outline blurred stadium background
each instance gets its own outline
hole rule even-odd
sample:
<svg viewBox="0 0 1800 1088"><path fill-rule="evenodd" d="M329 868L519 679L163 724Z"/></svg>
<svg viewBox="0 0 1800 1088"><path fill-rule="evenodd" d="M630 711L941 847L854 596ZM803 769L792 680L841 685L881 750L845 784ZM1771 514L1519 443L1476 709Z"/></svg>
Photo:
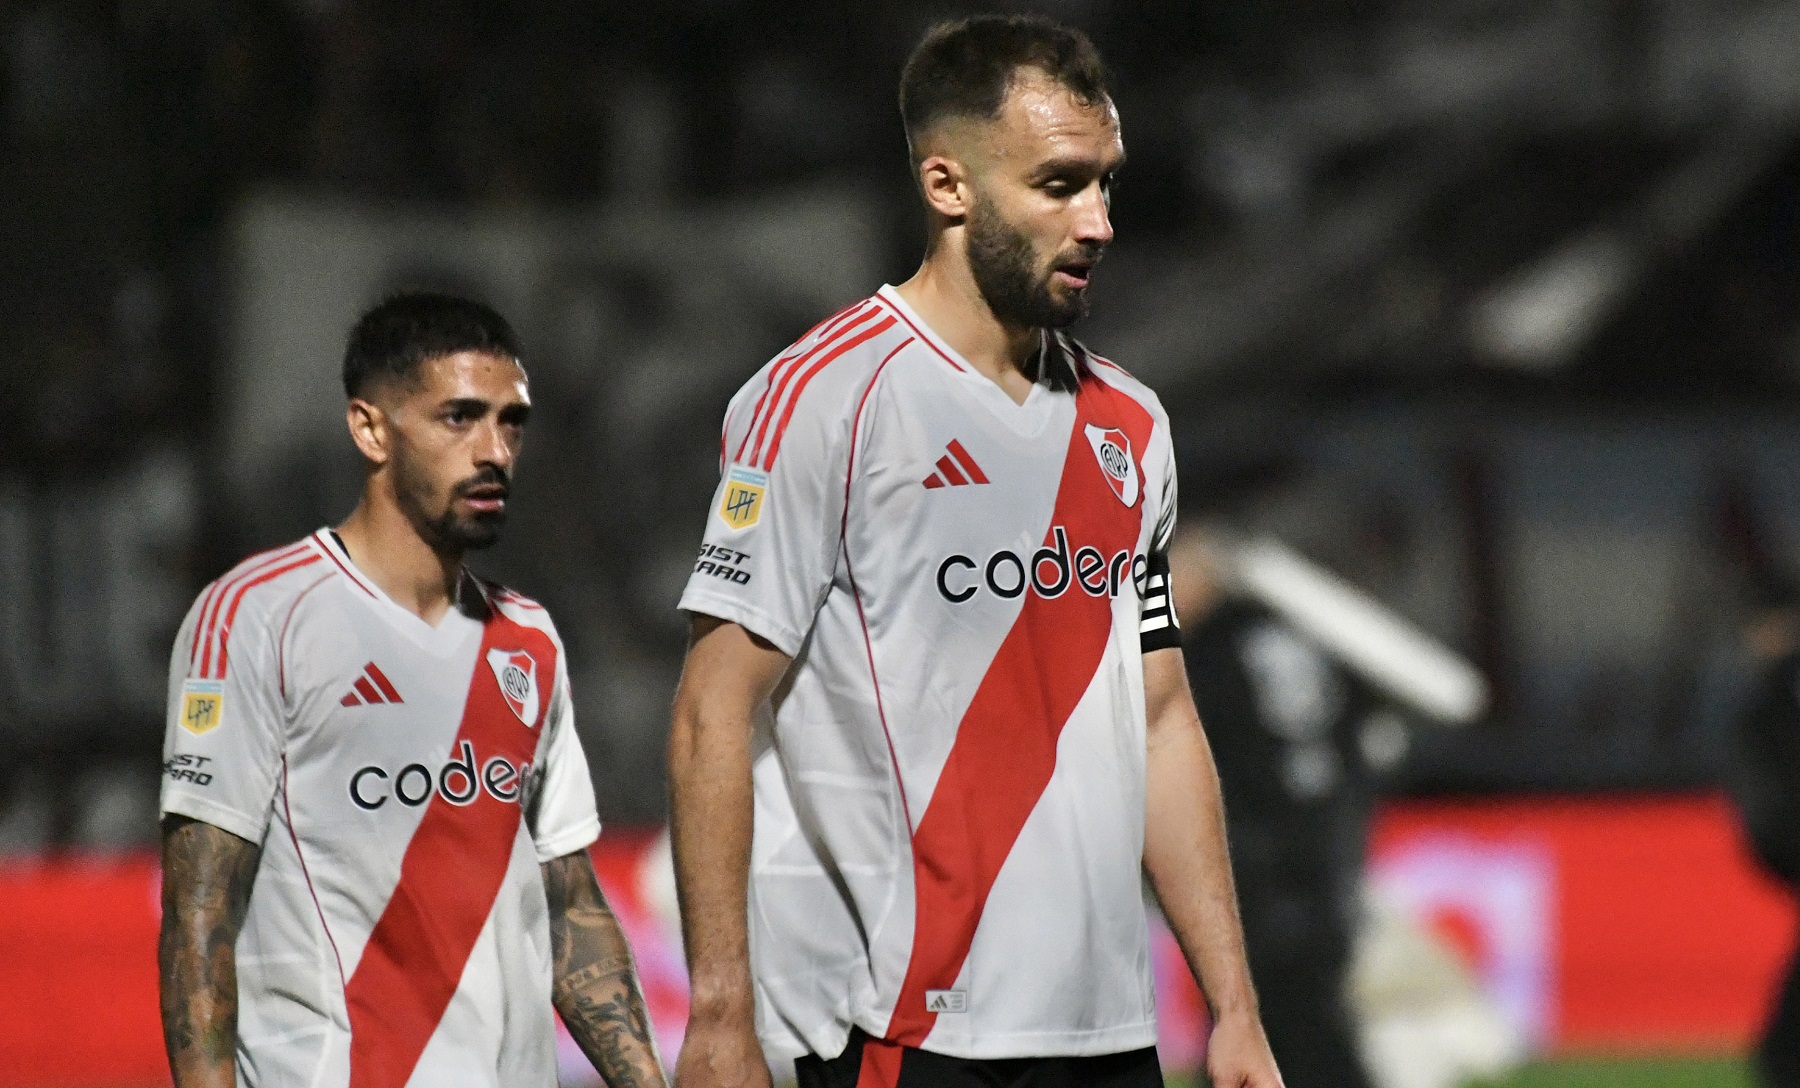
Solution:
<svg viewBox="0 0 1800 1088"><path fill-rule="evenodd" d="M1113 66L1131 161L1114 206L1118 235L1081 336L1158 387L1181 435L1185 502L1201 510L1240 467L1277 461L1315 497L1270 527L1480 666L1494 693L1488 717L1457 732L1392 715L1362 753L1377 802L1369 843L1370 884L1428 964L1453 982L1358 996L1400 1034L1464 999L1490 1019L1491 1083L1734 1085L1794 939L1792 900L1752 862L1720 786L1749 667L1736 635L1747 588L1800 559L1800 2L1757 0L1064 0L1031 6L1089 29ZM240 557L342 516L359 480L335 381L343 333L358 309L397 286L438 286L486 297L521 327L539 405L508 540L478 564L549 604L569 644L580 725L609 831L603 868L637 931L662 1029L678 1038L682 964L660 916L655 831L664 813L663 742L685 623L673 610L717 471L715 433L724 399L769 355L827 311L911 272L920 239L892 97L900 61L923 27L959 5L693 0L452 5L344 0L8 0L0 15L0 727L0 1086L148 1085L163 1077L154 1008L155 811L167 647L191 595ZM1171 971L1164 1013L1171 1066L1197 1059L1200 1007Z"/></svg>

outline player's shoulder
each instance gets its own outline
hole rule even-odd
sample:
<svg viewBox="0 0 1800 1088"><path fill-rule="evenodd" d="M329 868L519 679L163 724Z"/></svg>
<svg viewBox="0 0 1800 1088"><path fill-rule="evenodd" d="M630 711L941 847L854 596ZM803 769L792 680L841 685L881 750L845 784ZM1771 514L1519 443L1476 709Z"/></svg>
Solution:
<svg viewBox="0 0 1800 1088"><path fill-rule="evenodd" d="M548 610L544 605L532 598L504 584L484 578L477 580L490 606L513 623L542 631L560 648L561 640Z"/></svg>
<svg viewBox="0 0 1800 1088"><path fill-rule="evenodd" d="M267 636L283 625L298 600L337 571L329 554L313 535L280 547L258 552L239 562L201 590L188 613L180 646L185 646L190 677L223 679L232 660L244 661L245 645L269 643L257 633Z"/></svg>
<svg viewBox="0 0 1800 1088"><path fill-rule="evenodd" d="M196 597L193 609L203 620L227 623L265 615L277 609L334 570L328 552L317 542L316 533L285 545L255 553L242 560L204 587Z"/></svg>
<svg viewBox="0 0 1800 1088"><path fill-rule="evenodd" d="M1153 389L1118 363L1098 353L1074 338L1063 336L1071 352L1075 357L1083 375L1099 380L1134 400L1153 416L1158 423L1167 426L1167 414L1159 398Z"/></svg>
<svg viewBox="0 0 1800 1088"><path fill-rule="evenodd" d="M731 403L724 430L723 462L771 468L789 434L846 429L864 392L896 350L914 336L904 316L878 293L848 306L819 323L768 362L740 390Z"/></svg>

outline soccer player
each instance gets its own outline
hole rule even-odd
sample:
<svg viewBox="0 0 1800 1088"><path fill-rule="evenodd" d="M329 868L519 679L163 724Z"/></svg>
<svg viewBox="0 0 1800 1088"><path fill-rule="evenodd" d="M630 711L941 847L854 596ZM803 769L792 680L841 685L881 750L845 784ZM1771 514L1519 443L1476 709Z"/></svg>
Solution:
<svg viewBox="0 0 1800 1088"><path fill-rule="evenodd" d="M901 108L930 231L919 273L829 318L762 369L731 401L724 424L721 481L682 603L693 629L672 723L673 838L693 991L692 1017L676 1073L680 1088L768 1083L762 1049L794 1056L801 1085L1161 1085L1141 873L1146 873L1217 1016L1207 1063L1216 1086L1273 1088L1281 1083L1258 1019L1232 888L1216 774L1188 689L1167 590L1165 553L1176 517L1172 441L1163 408L1147 388L1061 331L1086 311L1089 280L1112 235L1108 200L1125 152L1097 53L1084 35L1034 17L984 17L938 26L918 46L902 74Z"/></svg>
<svg viewBox="0 0 1800 1088"><path fill-rule="evenodd" d="M628 948L585 851L600 831L590 778L575 729L564 649L543 607L465 571L463 554L496 542L531 402L516 340L505 320L484 305L420 293L392 298L365 314L351 332L343 369L349 429L368 470L360 503L344 524L242 562L199 595L173 649L162 802L164 876L160 963L164 1035L177 1088L286 1084L345 1088L556 1086L553 1006L613 1088L664 1084Z"/></svg>

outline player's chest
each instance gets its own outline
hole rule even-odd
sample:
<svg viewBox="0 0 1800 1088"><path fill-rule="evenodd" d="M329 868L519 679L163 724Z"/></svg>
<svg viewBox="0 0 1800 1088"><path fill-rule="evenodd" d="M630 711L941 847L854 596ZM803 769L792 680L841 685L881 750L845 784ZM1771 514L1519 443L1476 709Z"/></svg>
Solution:
<svg viewBox="0 0 1800 1088"><path fill-rule="evenodd" d="M1144 522L1145 498L1142 437L1134 438L1108 411L1110 403L1039 389L1021 406L994 389L978 392L953 386L942 389L900 389L867 430L852 473L846 530L852 538L883 550L987 557L1001 550L1033 549L1053 540L1060 525L1070 556L1084 547L1108 556L1135 548Z"/></svg>
<svg viewBox="0 0 1800 1088"><path fill-rule="evenodd" d="M471 622L438 638L410 637L366 616L358 622L323 624L302 633L292 646L289 751L295 762L383 768L371 781L393 784L402 769L415 764L431 767L453 757L473 763L475 773L495 757L516 768L531 762L546 720L556 663L551 649L540 632L513 627L498 629Z"/></svg>

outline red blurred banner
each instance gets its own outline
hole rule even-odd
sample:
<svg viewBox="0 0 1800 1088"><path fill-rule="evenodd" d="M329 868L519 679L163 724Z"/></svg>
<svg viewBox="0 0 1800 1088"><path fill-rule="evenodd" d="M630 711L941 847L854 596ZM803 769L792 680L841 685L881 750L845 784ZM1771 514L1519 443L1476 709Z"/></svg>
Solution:
<svg viewBox="0 0 1800 1088"><path fill-rule="evenodd" d="M1496 998L1548 1050L1736 1050L1752 1039L1793 941L1795 905L1746 855L1727 803L1711 795L1654 798L1502 799L1394 804L1380 814L1371 845L1372 876L1385 895L1399 898L1465 951ZM156 1004L157 866L152 856L0 862L0 1088L138 1088L167 1083ZM603 882L637 952L653 1014L672 1059L686 1008L684 971L655 871L654 831L609 832L595 854ZM1165 1048L1171 1068L1193 1060L1198 1004L1170 938L1158 932L1157 965Z"/></svg>
<svg viewBox="0 0 1800 1088"><path fill-rule="evenodd" d="M1478 973L1542 1048L1555 1052L1739 1051L1755 1039L1793 944L1796 914L1790 893L1763 874L1747 851L1728 801L1720 796L1488 799L1390 805L1377 820L1370 848L1375 886L1406 901L1474 960Z"/></svg>

